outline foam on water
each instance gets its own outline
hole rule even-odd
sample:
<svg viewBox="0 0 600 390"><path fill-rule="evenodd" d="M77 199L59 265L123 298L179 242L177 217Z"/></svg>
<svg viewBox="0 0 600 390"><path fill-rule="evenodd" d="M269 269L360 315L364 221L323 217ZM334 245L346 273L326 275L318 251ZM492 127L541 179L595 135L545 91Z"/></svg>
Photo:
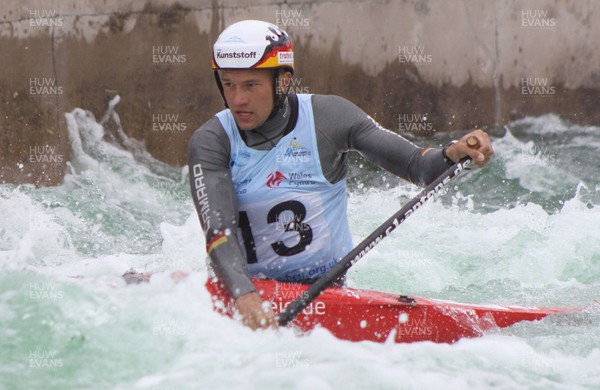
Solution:
<svg viewBox="0 0 600 390"><path fill-rule="evenodd" d="M478 339L464 340L452 345L349 342L338 340L321 328L306 337L297 337L291 329L253 332L232 320L216 314L204 285L206 276L204 240L181 168L169 166L153 159L138 141L126 138L116 112L117 98L99 124L89 112L77 109L66 115L74 154L63 184L56 188L0 185L0 375L0 388L55 389L227 389L292 388L330 389L529 388L600 388L600 311L592 308L580 316L558 316L536 323L523 323ZM573 162L599 151L593 142L581 145L582 136L600 142L599 133L563 122L553 115L512 123L508 132L495 140L496 158L488 169L464 174L448 193L424 206L349 271L349 285L466 302L556 306L587 305L600 297L600 216L598 160L587 160L596 167L580 166ZM414 186L392 185L354 191L349 195L349 212L354 241L360 241L418 191ZM126 286L120 275L130 268L154 273L151 283ZM177 283L171 276L173 270L186 270L191 276ZM108 122L118 130L109 136ZM560 153L553 148L563 142Z"/></svg>

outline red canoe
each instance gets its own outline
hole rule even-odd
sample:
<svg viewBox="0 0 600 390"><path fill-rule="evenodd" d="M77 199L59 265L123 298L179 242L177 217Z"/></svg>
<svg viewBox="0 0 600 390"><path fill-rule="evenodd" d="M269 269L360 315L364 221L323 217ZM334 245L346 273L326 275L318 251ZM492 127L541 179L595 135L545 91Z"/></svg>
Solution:
<svg viewBox="0 0 600 390"><path fill-rule="evenodd" d="M535 321L555 313L573 310L569 308L539 308L510 306L465 304L442 300L420 298L360 289L330 287L316 299L293 321L291 325L304 332L308 332L318 325L329 330L337 338L352 341L360 341L365 340L383 342L391 337L397 342L431 341L435 342L452 343L464 337L478 337L493 329L508 327L520 321ZM264 300L270 301L275 312L279 313L292 301L307 289L306 285L254 279L254 283ZM231 299L218 282L209 280L205 285L213 297L215 310L225 315L232 316L233 310Z"/></svg>

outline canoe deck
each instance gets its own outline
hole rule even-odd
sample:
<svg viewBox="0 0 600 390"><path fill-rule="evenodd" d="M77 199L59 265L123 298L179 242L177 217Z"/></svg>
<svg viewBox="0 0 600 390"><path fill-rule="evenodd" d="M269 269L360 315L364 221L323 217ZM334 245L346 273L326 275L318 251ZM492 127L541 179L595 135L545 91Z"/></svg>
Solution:
<svg viewBox="0 0 600 390"><path fill-rule="evenodd" d="M369 341L384 342L391 337L397 342L406 342L429 341L444 343L451 343L466 337L479 337L491 330L510 326L521 321L535 321L556 313L574 310L569 308L545 308L510 306L465 304L442 300L420 298L360 289L332 287L325 291L297 316L291 325L304 333L309 332L317 326L325 328L338 338L351 341ZM301 284L279 282L268 280L253 280L254 284L264 300L270 301L275 313L279 313L309 287ZM206 286L213 297L214 309L225 315L232 316L234 309L230 298L218 281L208 280Z"/></svg>

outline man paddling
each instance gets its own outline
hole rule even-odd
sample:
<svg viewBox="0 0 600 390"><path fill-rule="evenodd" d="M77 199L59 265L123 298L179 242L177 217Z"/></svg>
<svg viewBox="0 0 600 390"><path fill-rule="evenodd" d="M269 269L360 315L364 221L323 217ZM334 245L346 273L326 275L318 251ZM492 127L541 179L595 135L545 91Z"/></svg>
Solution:
<svg viewBox="0 0 600 390"><path fill-rule="evenodd" d="M471 157L478 167L485 167L494 153L487 134L478 129L441 149L420 148L393 132L386 130L354 104L338 96L287 94L294 71L294 55L291 41L287 33L276 26L262 21L247 20L233 24L222 32L214 46L212 65L216 81L227 109L218 113L198 129L189 141L189 168L193 199L205 234L210 264L232 298L246 325L254 329L276 327L276 317L268 304L264 304L250 277L274 279L287 282L310 283L328 271L353 247L346 212L346 178L349 151L354 150L388 171L413 183L426 185L463 157ZM475 148L468 146L466 140L473 137L478 141Z"/></svg>

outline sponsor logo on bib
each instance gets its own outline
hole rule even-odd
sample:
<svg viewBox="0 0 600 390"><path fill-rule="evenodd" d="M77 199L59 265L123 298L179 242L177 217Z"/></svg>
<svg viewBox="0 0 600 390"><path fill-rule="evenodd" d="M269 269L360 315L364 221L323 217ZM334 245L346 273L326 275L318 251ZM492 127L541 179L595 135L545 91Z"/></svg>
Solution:
<svg viewBox="0 0 600 390"><path fill-rule="evenodd" d="M276 159L278 163L305 163L309 162L312 155L312 151L302 145L295 136L290 141L287 147L279 150L277 154Z"/></svg>
<svg viewBox="0 0 600 390"><path fill-rule="evenodd" d="M241 152L234 153L232 154L230 163L230 167L233 167L234 165L241 166L245 166L248 162L250 158L250 154L248 152L244 151L239 151Z"/></svg>
<svg viewBox="0 0 600 390"><path fill-rule="evenodd" d="M272 172L268 175L266 185L270 188L279 187L279 186L283 180L288 179L285 175L278 171L273 171L275 172Z"/></svg>

